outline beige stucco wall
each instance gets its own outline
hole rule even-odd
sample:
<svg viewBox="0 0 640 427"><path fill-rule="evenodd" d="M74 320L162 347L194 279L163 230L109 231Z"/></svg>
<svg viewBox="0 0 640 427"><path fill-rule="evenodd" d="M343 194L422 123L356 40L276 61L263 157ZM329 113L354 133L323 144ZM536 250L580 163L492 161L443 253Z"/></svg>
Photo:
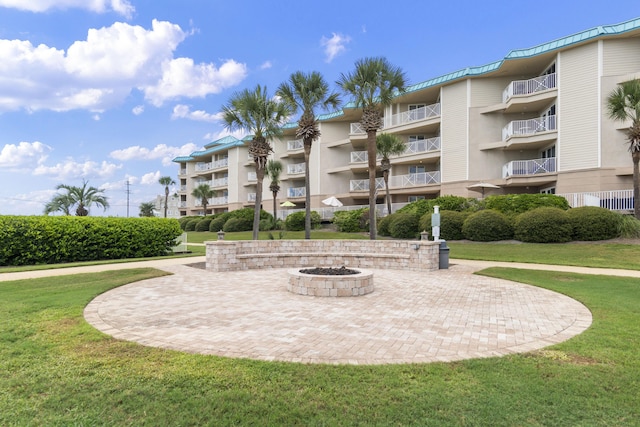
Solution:
<svg viewBox="0 0 640 427"><path fill-rule="evenodd" d="M447 86L442 89L441 101L442 105L441 110L441 178L443 183L445 182L463 180L467 179L468 172L467 131L468 116L467 93L467 81L462 81Z"/></svg>

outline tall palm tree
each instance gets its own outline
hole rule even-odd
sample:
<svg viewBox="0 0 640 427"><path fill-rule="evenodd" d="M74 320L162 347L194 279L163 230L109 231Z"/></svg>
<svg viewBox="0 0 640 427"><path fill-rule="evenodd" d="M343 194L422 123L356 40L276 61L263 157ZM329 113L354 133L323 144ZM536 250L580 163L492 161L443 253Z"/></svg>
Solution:
<svg viewBox="0 0 640 427"><path fill-rule="evenodd" d="M400 155L405 152L407 145L404 140L393 134L382 133L376 137L376 148L381 157L381 168L385 185L386 201L388 214L391 214L391 198L390 198L388 182L391 165L389 157L395 155Z"/></svg>
<svg viewBox="0 0 640 427"><path fill-rule="evenodd" d="M57 194L45 205L44 214L47 215L54 212L61 212L65 215L71 215L71 209L75 202L70 198L68 194Z"/></svg>
<svg viewBox="0 0 640 427"><path fill-rule="evenodd" d="M315 71L307 74L299 71L292 74L287 82L282 83L278 88L276 94L291 105L294 114L299 108L302 112L298 122L298 127L296 131L296 137L303 140L305 167L305 239L310 239L311 229L310 190L310 167L309 160L313 141L319 138L320 132L315 112L318 107L324 110L337 108L340 103L339 93L330 92L328 84L320 73Z"/></svg>
<svg viewBox="0 0 640 427"><path fill-rule="evenodd" d="M384 108L392 104L393 97L404 92L407 82L404 72L398 67L391 65L385 57L371 57L356 61L354 72L347 74L342 74L337 83L345 93L352 97L356 108L362 108L362 114L360 122L367 134L367 144L369 179L369 203L370 225L370 239L375 240L376 236L376 157L377 153L376 144L376 131L382 127L381 119Z"/></svg>
<svg viewBox="0 0 640 427"><path fill-rule="evenodd" d="M177 183L169 176L164 176L160 178L159 179L159 184L165 187L165 193L164 214L164 218L168 217L167 216L168 204L169 191L169 187L170 185L174 185Z"/></svg>
<svg viewBox="0 0 640 427"><path fill-rule="evenodd" d="M156 215L154 215L155 203L153 202L144 202L139 205L140 214L139 212L139 217L152 217Z"/></svg>
<svg viewBox="0 0 640 427"><path fill-rule="evenodd" d="M627 130L627 137L629 145L628 149L632 156L633 168L633 182L634 214L635 218L640 219L640 170L639 166L640 162L640 80L635 79L623 83L616 88L609 96L607 100L607 107L610 118L620 121L631 120L631 125Z"/></svg>
<svg viewBox="0 0 640 427"><path fill-rule="evenodd" d="M252 90L246 89L240 92L236 92L222 109L223 120L229 131L241 130L250 131L253 135L249 145L249 153L253 158L255 164L257 181L253 228L253 239L257 241L258 237L263 185L267 160L269 155L272 151L270 140L275 137L280 136L282 132L281 127L291 113L291 109L289 105L268 96L266 87L258 85Z"/></svg>
<svg viewBox="0 0 640 427"><path fill-rule="evenodd" d="M69 209L74 206L76 206L75 212L77 216L86 216L90 213L87 208L92 205L101 206L105 211L109 206L107 197L102 194L105 190L96 188L92 186L88 187L88 181L83 180L83 185L79 187L61 184L56 187L57 190L65 189L67 193L55 195L50 203L58 203L62 204L69 203ZM58 197L58 202L55 202Z"/></svg>
<svg viewBox="0 0 640 427"><path fill-rule="evenodd" d="M280 175L282 171L283 167L282 163L278 160L270 159L267 164L266 169L266 175L270 178L271 182L269 187L272 193L273 197L273 216L275 222L277 218L277 195L280 190Z"/></svg>
<svg viewBox="0 0 640 427"><path fill-rule="evenodd" d="M215 191L207 184L200 184L193 189L191 194L195 199L200 199L203 206L205 216L207 215L207 211L208 199L214 197Z"/></svg>

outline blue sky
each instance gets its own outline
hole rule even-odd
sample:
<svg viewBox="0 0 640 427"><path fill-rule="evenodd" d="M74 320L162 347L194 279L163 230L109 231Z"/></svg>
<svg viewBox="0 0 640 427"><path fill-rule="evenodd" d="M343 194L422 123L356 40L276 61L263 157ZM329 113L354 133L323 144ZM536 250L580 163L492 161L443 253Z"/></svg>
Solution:
<svg viewBox="0 0 640 427"><path fill-rule="evenodd" d="M91 215L127 216L126 181L130 182L129 216L137 216L139 203L152 200L164 190L157 182L160 176L170 175L177 180L178 167L170 159L202 148L205 144L228 134L216 115L234 92L263 83L271 94L293 71L320 71L331 84L343 73L352 71L355 60L369 56L384 56L405 71L411 85L470 66L483 65L503 58L510 50L530 47L600 25L615 24L638 17L637 0L526 2L488 0L450 2L312 1L211 0L0 0L0 214L40 214L58 184L81 185L83 179L105 190L111 206L106 212L94 207Z"/></svg>

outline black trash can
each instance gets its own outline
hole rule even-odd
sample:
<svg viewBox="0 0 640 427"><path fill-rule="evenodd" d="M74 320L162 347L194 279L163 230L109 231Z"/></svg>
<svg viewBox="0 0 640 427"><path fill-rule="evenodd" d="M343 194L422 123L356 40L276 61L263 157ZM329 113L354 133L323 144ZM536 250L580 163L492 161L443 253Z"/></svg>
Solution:
<svg viewBox="0 0 640 427"><path fill-rule="evenodd" d="M445 240L441 240L440 242L439 249L439 269L448 269L449 267L449 253L450 249L447 245Z"/></svg>

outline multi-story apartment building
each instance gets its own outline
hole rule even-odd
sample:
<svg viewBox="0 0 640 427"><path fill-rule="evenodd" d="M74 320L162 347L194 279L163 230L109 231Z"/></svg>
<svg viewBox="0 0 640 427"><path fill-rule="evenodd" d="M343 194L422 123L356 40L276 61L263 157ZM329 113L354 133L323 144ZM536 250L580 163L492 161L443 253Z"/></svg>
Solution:
<svg viewBox="0 0 640 427"><path fill-rule="evenodd" d="M393 158L389 185L395 207L417 199L444 195L479 196L478 183L496 185L486 194L527 193L562 193L573 205L592 204L619 209L631 209L632 165L624 130L630 124L611 121L608 115L605 102L618 83L640 77L640 18L620 24L595 28L531 48L512 51L503 59L484 66L467 68L413 85L384 111L384 132L396 134L407 142L407 152ZM320 117L321 138L313 143L311 157L311 205L313 209L323 208L321 200L334 195L347 206L367 205L369 184L367 170L366 135L358 122L362 111L348 104L340 110ZM208 183L219 192L211 202L214 211L250 206L255 195L253 161L248 158L247 141L228 137L205 146L205 150L174 159L180 165L181 215L196 214L202 210L189 194L197 183ZM284 163L279 201L289 200L304 208L304 160L301 141L295 139L295 124L285 126L283 139L274 142L274 156ZM272 198L265 178L264 203L269 207ZM382 178L375 185L380 188L378 203L384 203Z"/></svg>

